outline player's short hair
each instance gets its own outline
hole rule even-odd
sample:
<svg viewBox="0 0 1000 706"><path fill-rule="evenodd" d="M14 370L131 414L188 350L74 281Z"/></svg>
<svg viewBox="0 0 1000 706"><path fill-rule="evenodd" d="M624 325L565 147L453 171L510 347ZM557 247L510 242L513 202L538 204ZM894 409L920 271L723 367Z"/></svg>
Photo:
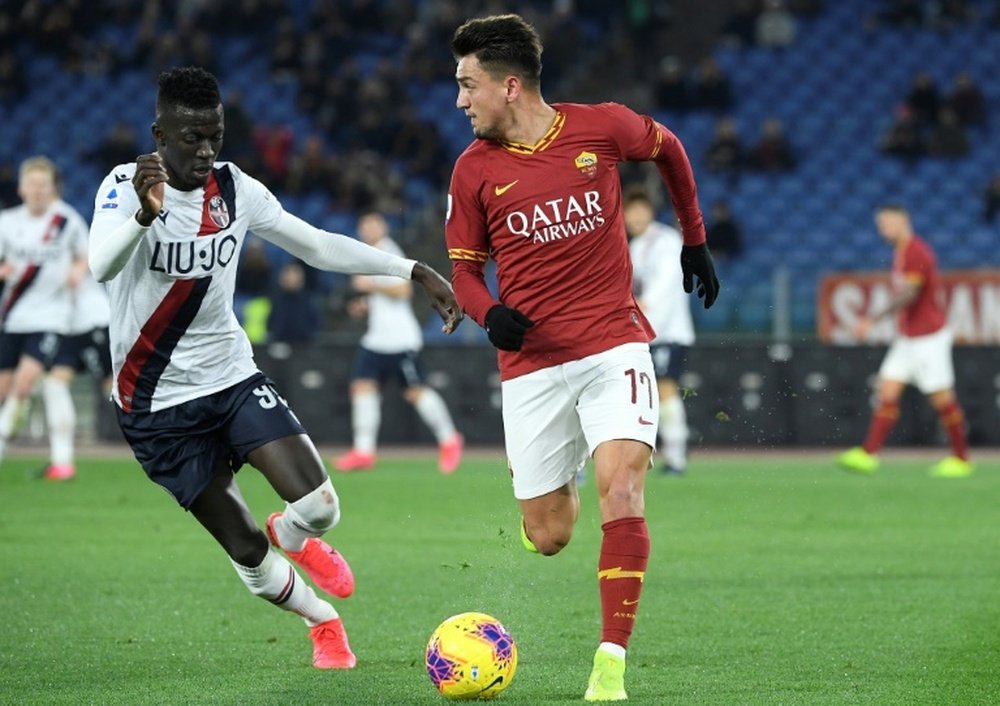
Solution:
<svg viewBox="0 0 1000 706"><path fill-rule="evenodd" d="M644 185L638 184L634 184L624 191L622 199L624 208L634 203L643 203L651 208L655 208L651 195Z"/></svg>
<svg viewBox="0 0 1000 706"><path fill-rule="evenodd" d="M502 14L468 20L455 31L451 43L452 53L458 58L475 55L483 69L495 78L500 74L517 74L526 86L536 90L540 87L542 45L540 37L532 25L516 14Z"/></svg>
<svg viewBox="0 0 1000 706"><path fill-rule="evenodd" d="M903 215L909 216L909 212L907 208L903 203L891 201L893 202L885 202L878 206L876 210L878 212L891 212Z"/></svg>
<svg viewBox="0 0 1000 706"><path fill-rule="evenodd" d="M194 110L214 109L222 103L218 81L213 74L199 67L188 66L175 68L161 73L158 78L158 87L157 106L182 106Z"/></svg>
<svg viewBox="0 0 1000 706"><path fill-rule="evenodd" d="M55 163L48 157L41 155L36 155L23 160L19 166L19 178L23 178L28 172L35 171L46 171L51 174L56 190L59 191L61 187L61 172Z"/></svg>

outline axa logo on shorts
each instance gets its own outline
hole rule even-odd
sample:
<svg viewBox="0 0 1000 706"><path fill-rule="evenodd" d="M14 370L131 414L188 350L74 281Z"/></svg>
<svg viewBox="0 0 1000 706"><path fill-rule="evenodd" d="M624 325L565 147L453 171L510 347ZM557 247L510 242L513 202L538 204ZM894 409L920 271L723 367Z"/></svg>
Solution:
<svg viewBox="0 0 1000 706"><path fill-rule="evenodd" d="M580 195L570 195L537 203L529 210L516 210L507 215L506 222L508 228L514 234L529 238L535 243L546 243L567 238L595 230L606 222L599 200L599 191L589 190Z"/></svg>

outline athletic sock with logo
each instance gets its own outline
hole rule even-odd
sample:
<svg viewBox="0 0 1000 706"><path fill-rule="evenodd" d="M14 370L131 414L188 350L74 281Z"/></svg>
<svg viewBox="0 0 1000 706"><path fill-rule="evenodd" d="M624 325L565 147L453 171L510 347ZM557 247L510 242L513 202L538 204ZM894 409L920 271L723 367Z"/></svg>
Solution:
<svg viewBox="0 0 1000 706"><path fill-rule="evenodd" d="M245 567L232 560L233 566L242 580L252 593L265 599L280 608L300 615L310 628L338 617L337 611L327 602L317 597L312 587L301 578L288 561L270 547L266 556L258 567Z"/></svg>
<svg viewBox="0 0 1000 706"><path fill-rule="evenodd" d="M650 544L646 520L641 517L628 517L602 524L603 535L598 574L602 611L602 642L615 644L627 649L629 638L632 632L650 551Z"/></svg>

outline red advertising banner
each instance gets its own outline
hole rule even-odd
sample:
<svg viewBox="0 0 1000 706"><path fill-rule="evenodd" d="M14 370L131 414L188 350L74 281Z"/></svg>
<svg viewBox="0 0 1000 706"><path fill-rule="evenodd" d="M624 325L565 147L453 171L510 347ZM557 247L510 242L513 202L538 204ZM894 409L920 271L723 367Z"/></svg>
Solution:
<svg viewBox="0 0 1000 706"><path fill-rule="evenodd" d="M854 336L853 329L858 319L884 310L891 298L889 272L866 273L835 273L824 276L821 280L817 302L817 316L818 336L823 342L845 345L864 343L888 343L896 334L896 317L886 317L874 324L863 341ZM956 343L968 345L1000 345L1000 270L957 270L941 272L948 323L954 334Z"/></svg>

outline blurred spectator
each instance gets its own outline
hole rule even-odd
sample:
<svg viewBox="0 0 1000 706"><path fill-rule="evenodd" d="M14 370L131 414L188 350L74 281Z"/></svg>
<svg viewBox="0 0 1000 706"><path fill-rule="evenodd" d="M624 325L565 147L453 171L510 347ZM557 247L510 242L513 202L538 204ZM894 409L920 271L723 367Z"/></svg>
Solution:
<svg viewBox="0 0 1000 706"><path fill-rule="evenodd" d="M934 27L941 30L949 30L958 25L971 22L975 17L973 9L966 0L935 0L929 4L928 21Z"/></svg>
<svg viewBox="0 0 1000 706"><path fill-rule="evenodd" d="M398 110L399 120L389 157L402 165L407 177L428 179L439 185L447 184L450 178L451 168L448 152L435 126L421 119L412 105L405 102Z"/></svg>
<svg viewBox="0 0 1000 706"><path fill-rule="evenodd" d="M287 178L290 154L293 144L294 135L291 129L286 125L258 126L254 132L254 136L261 162L265 184L272 188L281 183Z"/></svg>
<svg viewBox="0 0 1000 706"><path fill-rule="evenodd" d="M881 10L876 13L875 23L883 23L897 27L903 27L912 28L922 25L924 21L924 12L922 0L883 0Z"/></svg>
<svg viewBox="0 0 1000 706"><path fill-rule="evenodd" d="M0 209L12 207L22 203L18 193L18 170L13 161L7 161L0 162Z"/></svg>
<svg viewBox="0 0 1000 706"><path fill-rule="evenodd" d="M925 155L925 147L919 126L910 109L906 105L902 105L897 108L895 119L883 135L880 141L880 150L890 156L912 159Z"/></svg>
<svg viewBox="0 0 1000 706"><path fill-rule="evenodd" d="M960 123L966 126L984 126L987 121L985 96L978 84L969 72L960 72L955 78L953 87L945 102L947 106L955 113Z"/></svg>
<svg viewBox="0 0 1000 706"><path fill-rule="evenodd" d="M922 126L929 126L934 124L938 117L941 102L938 88L934 79L927 71L920 71L915 75L909 92L905 98L905 102L917 123Z"/></svg>
<svg viewBox="0 0 1000 706"><path fill-rule="evenodd" d="M655 100L658 108L670 110L683 111L692 107L691 97L681 61L677 57L669 56L662 59L660 63L655 85Z"/></svg>
<svg viewBox="0 0 1000 706"><path fill-rule="evenodd" d="M224 146L226 158L237 162L249 173L257 173L259 165L258 151L254 138L254 126L244 106L242 93L237 90L229 92L224 101L225 105L225 121Z"/></svg>
<svg viewBox="0 0 1000 706"><path fill-rule="evenodd" d="M765 0L764 9L756 20L755 31L756 42L759 46L780 49L790 47L795 41L797 29L796 20L790 11L785 7L784 0Z"/></svg>
<svg viewBox="0 0 1000 706"><path fill-rule="evenodd" d="M751 150L749 157L749 165L756 170L775 172L792 170L795 166L796 162L793 151L786 137L783 123L777 118L771 117L766 119L762 125L760 139Z"/></svg>
<svg viewBox="0 0 1000 706"><path fill-rule="evenodd" d="M83 153L83 157L101 168L102 173L110 172L117 165L135 162L138 155L144 151L138 143L135 131L129 124L119 121L113 127L105 139L94 148Z"/></svg>
<svg viewBox="0 0 1000 706"><path fill-rule="evenodd" d="M1000 210L1000 174L996 174L991 180L984 192L984 202L983 219L988 222L994 222Z"/></svg>
<svg viewBox="0 0 1000 706"><path fill-rule="evenodd" d="M739 257L743 250L742 230L733 218L729 204L726 200L720 199L712 203L707 231L707 241L715 257L727 259Z"/></svg>
<svg viewBox="0 0 1000 706"><path fill-rule="evenodd" d="M330 175L331 168L330 159L326 153L322 138L317 135L310 135L305 139L302 149L291 158L287 179L285 181L285 188L289 193L298 194L317 192L327 192L331 188Z"/></svg>
<svg viewBox="0 0 1000 706"><path fill-rule="evenodd" d="M734 8L723 25L720 34L721 39L724 43L737 46L751 46L755 41L757 21L759 13L758 3L754 0L737 0Z"/></svg>
<svg viewBox="0 0 1000 706"><path fill-rule="evenodd" d="M10 48L0 49L0 105L12 106L24 98L27 92L28 87L23 68L19 63L15 52Z"/></svg>
<svg viewBox="0 0 1000 706"><path fill-rule="evenodd" d="M714 136L708 147L705 157L708 168L712 171L732 175L738 174L743 167L745 160L743 143L738 131L738 127L732 118L727 117L721 119L716 123Z"/></svg>
<svg viewBox="0 0 1000 706"><path fill-rule="evenodd" d="M928 154L935 157L954 158L964 156L969 152L969 141L967 133L954 111L947 107L941 109L938 121L932 130L928 142Z"/></svg>
<svg viewBox="0 0 1000 706"><path fill-rule="evenodd" d="M300 49L300 40L294 18L286 17L280 21L271 51L270 60L271 78L278 81L294 79L296 73L300 67L299 55Z"/></svg>
<svg viewBox="0 0 1000 706"><path fill-rule="evenodd" d="M268 340L292 343L308 342L314 340L320 331L321 321L316 293L307 284L306 266L300 261L296 260L287 263L280 269L277 287L271 297L271 309L267 320Z"/></svg>
<svg viewBox="0 0 1000 706"><path fill-rule="evenodd" d="M707 56L701 60L695 73L693 91L693 103L698 108L721 112L729 110L732 106L732 93L730 81L713 57Z"/></svg>
<svg viewBox="0 0 1000 706"><path fill-rule="evenodd" d="M250 341L255 344L265 342L267 338L267 324L271 308L269 293L271 289L271 264L265 248L264 241L256 237L250 236L246 240L236 277L234 303L234 309Z"/></svg>

